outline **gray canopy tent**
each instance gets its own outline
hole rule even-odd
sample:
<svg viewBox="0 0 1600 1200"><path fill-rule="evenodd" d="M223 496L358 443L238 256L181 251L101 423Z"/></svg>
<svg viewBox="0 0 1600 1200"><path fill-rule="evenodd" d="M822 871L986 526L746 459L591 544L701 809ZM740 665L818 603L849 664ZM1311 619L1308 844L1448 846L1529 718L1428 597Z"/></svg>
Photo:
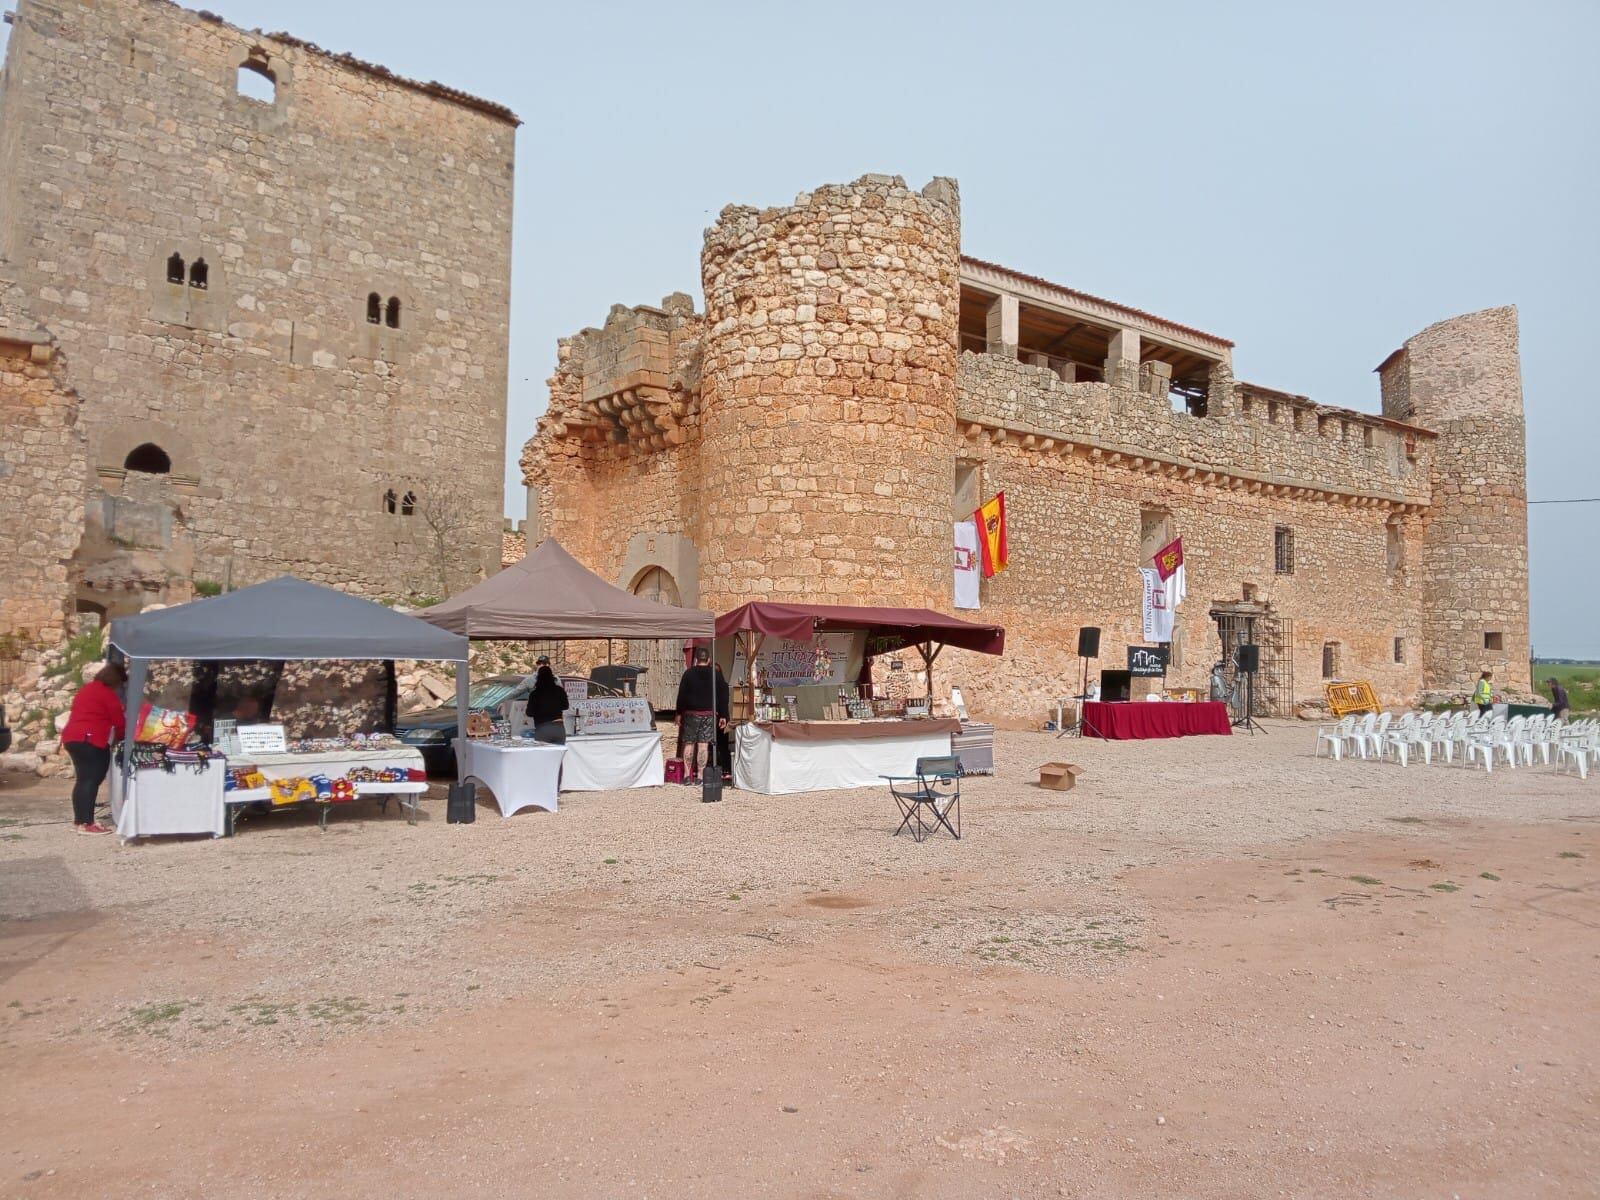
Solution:
<svg viewBox="0 0 1600 1200"><path fill-rule="evenodd" d="M419 614L421 619L448 631L478 640L575 640L621 638L652 639L712 637L715 623L712 612L669 606L618 588L583 566L553 538L547 538L521 560L480 583Z"/></svg>
<svg viewBox="0 0 1600 1200"><path fill-rule="evenodd" d="M217 597L118 619L112 622L108 642L128 659L129 679L125 704L128 731L120 768L125 781L131 768L131 742L151 660L384 660L407 659L455 662L458 736L465 740L468 703L468 640L376 603L290 576L284 576Z"/></svg>

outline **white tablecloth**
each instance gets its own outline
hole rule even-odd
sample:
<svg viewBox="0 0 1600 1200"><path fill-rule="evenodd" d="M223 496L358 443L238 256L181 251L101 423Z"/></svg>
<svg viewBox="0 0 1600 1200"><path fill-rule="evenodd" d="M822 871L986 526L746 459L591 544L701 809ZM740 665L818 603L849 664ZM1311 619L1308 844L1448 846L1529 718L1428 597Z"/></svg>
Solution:
<svg viewBox="0 0 1600 1200"><path fill-rule="evenodd" d="M557 783L565 751L564 747L539 743L515 746L500 746L483 742L469 741L464 749L458 741L456 745L466 777L479 781L491 791L505 818L525 808L536 807L552 812L557 812Z"/></svg>
<svg viewBox="0 0 1600 1200"><path fill-rule="evenodd" d="M780 740L751 722L737 727L734 749L734 787L766 794L785 794L810 791L886 786L883 775L911 775L918 757L948 756L951 752L950 733L911 733L896 737L815 741Z"/></svg>
<svg viewBox="0 0 1600 1200"><path fill-rule="evenodd" d="M125 839L172 834L209 834L220 838L226 831L225 785L226 763L219 759L202 764L203 771L182 763L169 772L162 769L134 770L126 797L122 794L120 766L114 758L110 778L113 822L119 836Z"/></svg>
<svg viewBox="0 0 1600 1200"><path fill-rule="evenodd" d="M662 786L666 780L661 734L654 730L645 732L570 736L566 742L566 755L562 763L560 787L562 791L593 791Z"/></svg>

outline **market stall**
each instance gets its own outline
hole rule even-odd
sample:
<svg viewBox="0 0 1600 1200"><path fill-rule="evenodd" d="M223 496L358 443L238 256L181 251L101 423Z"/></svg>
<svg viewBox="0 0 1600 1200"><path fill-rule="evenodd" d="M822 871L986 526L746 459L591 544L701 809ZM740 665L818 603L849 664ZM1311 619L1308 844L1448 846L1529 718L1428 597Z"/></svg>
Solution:
<svg viewBox="0 0 1600 1200"><path fill-rule="evenodd" d="M1226 703L1165 701L1145 702L1102 702L1088 701L1083 704L1082 733L1084 737L1099 737L1111 740L1129 740L1206 735L1228 735L1232 732Z"/></svg>
<svg viewBox="0 0 1600 1200"><path fill-rule="evenodd" d="M457 756L463 778L479 781L488 788L505 818L526 808L535 807L552 813L558 810L558 781L566 750L562 746L526 741L520 744L484 739L469 739L457 742Z"/></svg>
<svg viewBox="0 0 1600 1200"><path fill-rule="evenodd" d="M203 744L192 712L160 710L144 703L151 663L181 659L204 663L374 660L390 664L396 659L449 661L457 664L458 713L465 722L467 641L379 604L288 576L226 594L113 621L109 645L128 659L127 729L112 788L118 833L126 839L160 833L226 833L238 809L250 804L319 806L325 821L328 805L349 803L362 796L404 796L414 819L416 797L426 789L419 756L390 737L388 730L355 730L336 737L290 738L293 731L270 723L231 729L214 744ZM193 755L206 759L206 771L194 771ZM246 730L261 732L256 738L239 739Z"/></svg>
<svg viewBox="0 0 1600 1200"><path fill-rule="evenodd" d="M945 645L995 655L1004 653L1004 629L953 618L931 610L754 602L718 617L716 627L736 695L735 786L767 794L882 785L883 775L905 775L917 757L947 756L965 728L960 720L932 718L933 665ZM927 697L921 701L889 702L861 697L856 681L867 676L872 658L908 648L916 650L927 674Z"/></svg>
<svg viewBox="0 0 1600 1200"><path fill-rule="evenodd" d="M696 638L713 634L713 617L709 612L666 605L615 587L583 566L553 539L546 539L523 559L485 581L419 614L422 620L473 640L567 640ZM559 787L565 791L662 786L665 777L663 748L647 700L594 698L577 702L571 710ZM513 759L505 770L533 769L534 759ZM505 747L532 738L530 729L524 737L490 737ZM506 786L516 786L511 775L500 775ZM493 781L482 780L501 798ZM556 811L552 788L548 809Z"/></svg>

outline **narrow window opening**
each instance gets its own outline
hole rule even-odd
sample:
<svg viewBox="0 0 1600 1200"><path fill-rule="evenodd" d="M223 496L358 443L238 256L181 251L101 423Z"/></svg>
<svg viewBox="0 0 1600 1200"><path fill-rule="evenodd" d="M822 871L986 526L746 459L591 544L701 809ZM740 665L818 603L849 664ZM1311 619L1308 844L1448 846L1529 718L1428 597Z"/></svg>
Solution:
<svg viewBox="0 0 1600 1200"><path fill-rule="evenodd" d="M399 328L401 321L401 300L397 297L390 297L387 303L385 311L385 324L390 328Z"/></svg>
<svg viewBox="0 0 1600 1200"><path fill-rule="evenodd" d="M203 258L197 258L191 266L189 276L189 287L205 291L208 286L208 266Z"/></svg>
<svg viewBox="0 0 1600 1200"><path fill-rule="evenodd" d="M392 515L397 512L398 504L398 500L396 492L392 489L387 489L383 496L383 506L385 513Z"/></svg>
<svg viewBox="0 0 1600 1200"><path fill-rule="evenodd" d="M1337 675L1338 644L1334 642L1329 642L1323 644L1322 653L1322 677L1327 680L1335 679Z"/></svg>
<svg viewBox="0 0 1600 1200"><path fill-rule="evenodd" d="M1374 429L1370 426L1363 426L1363 445L1368 448L1374 447Z"/></svg>
<svg viewBox="0 0 1600 1200"><path fill-rule="evenodd" d="M367 297L367 321L372 324L382 324L382 299L378 293L374 292Z"/></svg>
<svg viewBox="0 0 1600 1200"><path fill-rule="evenodd" d="M155 474L169 474L171 469L171 461L169 455L158 446L152 443L145 443L138 446L127 455L124 462L124 469L128 471Z"/></svg>
<svg viewBox="0 0 1600 1200"><path fill-rule="evenodd" d="M1490 651L1503 651L1503 632L1489 631L1484 633L1483 639L1484 649Z"/></svg>
<svg viewBox="0 0 1600 1200"><path fill-rule="evenodd" d="M1398 521L1392 520L1386 524L1386 565L1388 576L1394 577L1403 573L1405 565L1405 547L1402 529Z"/></svg>
<svg viewBox="0 0 1600 1200"><path fill-rule="evenodd" d="M1395 664L1403 664L1405 661L1405 638L1398 636L1393 639L1393 655Z"/></svg>
<svg viewBox="0 0 1600 1200"><path fill-rule="evenodd" d="M1293 529L1283 526L1276 526L1274 533L1274 554L1275 574L1280 575L1292 575L1294 571L1294 544Z"/></svg>
<svg viewBox="0 0 1600 1200"><path fill-rule="evenodd" d="M273 106L276 101L276 77L263 60L253 57L238 67L236 82L237 92L240 96L253 101Z"/></svg>
<svg viewBox="0 0 1600 1200"><path fill-rule="evenodd" d="M417 503L414 492L409 491L401 498L401 515L408 516L414 515Z"/></svg>
<svg viewBox="0 0 1600 1200"><path fill-rule="evenodd" d="M1407 435L1405 439L1405 456L1408 462L1415 462L1417 457L1417 442L1415 436L1411 435Z"/></svg>
<svg viewBox="0 0 1600 1200"><path fill-rule="evenodd" d="M167 259L167 282L181 285L185 282L186 274L186 264L181 254L175 252Z"/></svg>
<svg viewBox="0 0 1600 1200"><path fill-rule="evenodd" d="M1267 419L1269 424L1274 424L1278 423L1278 402L1274 400L1269 400L1267 404Z"/></svg>

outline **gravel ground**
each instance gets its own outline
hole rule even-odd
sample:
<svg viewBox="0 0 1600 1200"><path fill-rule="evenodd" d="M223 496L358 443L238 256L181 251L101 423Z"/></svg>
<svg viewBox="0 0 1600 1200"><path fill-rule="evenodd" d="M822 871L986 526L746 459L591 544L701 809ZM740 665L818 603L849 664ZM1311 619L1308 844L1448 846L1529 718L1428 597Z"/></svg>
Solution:
<svg viewBox="0 0 1600 1200"><path fill-rule="evenodd" d="M63 783L49 780L20 793L0 792L0 873L0 919L107 917L130 943L152 948L142 965L52 1031L60 1037L92 1028L157 1032L161 1051L228 1040L315 1040L355 1027L531 994L555 996L621 976L748 954L755 939L792 946L819 935L794 902L851 905L847 892L869 884L875 897L868 923L913 957L977 970L995 962L1047 973L1103 971L1143 943L1147 915L1116 881L1125 871L1188 859L1258 853L1275 843L1367 832L1404 836L1416 819L1554 818L1600 789L1541 769L1486 775L1457 768L1314 760L1310 728L1275 722L1263 736L1129 743L1058 740L1046 734L998 733L998 774L964 784L964 840L893 838L893 803L877 789L769 798L730 790L720 805L701 805L693 788L563 796L559 816L529 811L506 821L484 806L473 826L446 825L439 793L418 826L370 807L336 812L326 833L305 816L248 821L234 840L163 840L131 845L71 834ZM1077 789L1062 794L1037 787L1037 765L1058 758L1084 765Z"/></svg>

